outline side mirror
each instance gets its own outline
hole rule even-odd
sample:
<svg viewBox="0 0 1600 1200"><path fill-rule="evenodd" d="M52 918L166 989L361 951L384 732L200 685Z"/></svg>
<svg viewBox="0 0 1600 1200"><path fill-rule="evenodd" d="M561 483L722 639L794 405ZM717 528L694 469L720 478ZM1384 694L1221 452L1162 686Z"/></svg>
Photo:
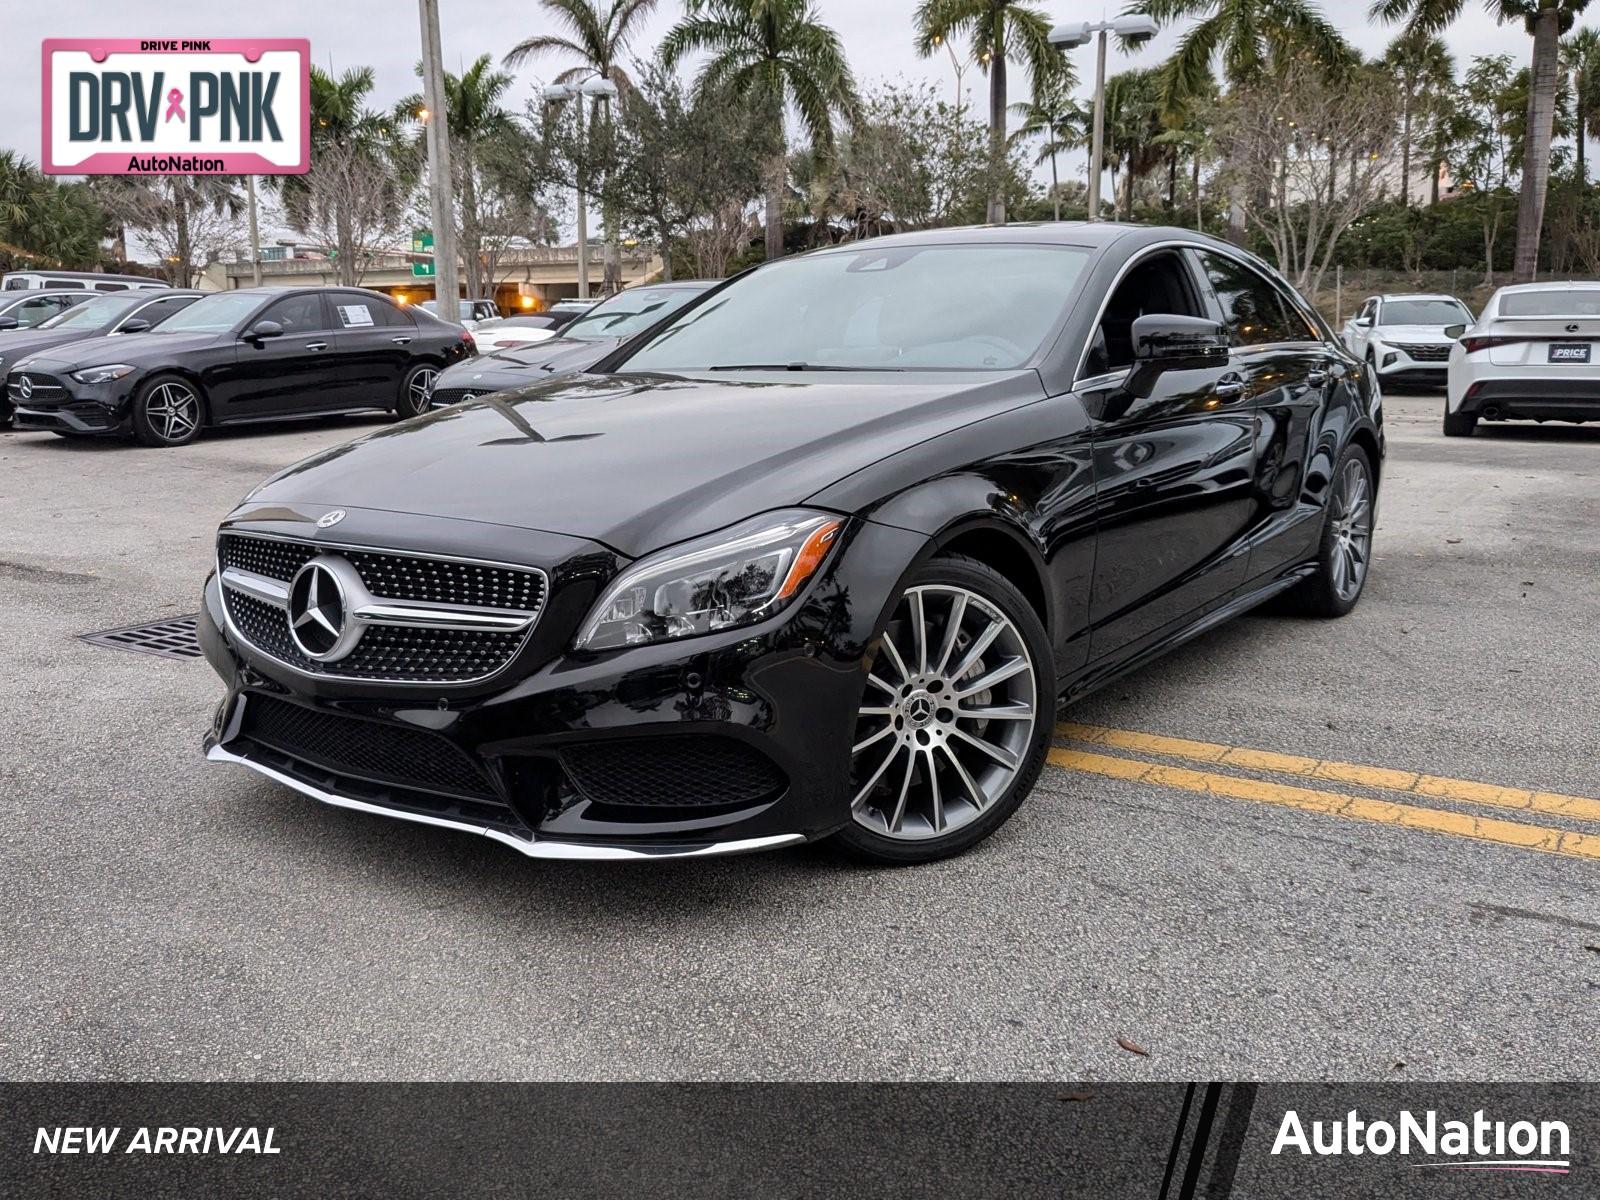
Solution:
<svg viewBox="0 0 1600 1200"><path fill-rule="evenodd" d="M127 334L141 333L151 330L151 323L143 318L133 318L123 324L117 332Z"/></svg>
<svg viewBox="0 0 1600 1200"><path fill-rule="evenodd" d="M1466 331L1468 327L1464 324L1455 324L1444 327L1443 331L1444 335L1453 340L1459 340Z"/></svg>
<svg viewBox="0 0 1600 1200"><path fill-rule="evenodd" d="M1356 327L1364 329L1370 328L1373 323L1371 317L1356 317L1353 322Z"/></svg>
<svg viewBox="0 0 1600 1200"><path fill-rule="evenodd" d="M0 331L7 331L17 329L20 324L17 318L9 316L0 317Z"/></svg>
<svg viewBox="0 0 1600 1200"><path fill-rule="evenodd" d="M266 339L281 337L284 332L283 327L278 322L270 320L263 320L258 322L247 331L245 338L250 341L258 341Z"/></svg>
<svg viewBox="0 0 1600 1200"><path fill-rule="evenodd" d="M1231 350L1225 327L1213 320L1180 315L1154 314L1140 317L1133 322L1131 333L1136 368L1156 366L1163 370L1200 368L1226 361Z"/></svg>

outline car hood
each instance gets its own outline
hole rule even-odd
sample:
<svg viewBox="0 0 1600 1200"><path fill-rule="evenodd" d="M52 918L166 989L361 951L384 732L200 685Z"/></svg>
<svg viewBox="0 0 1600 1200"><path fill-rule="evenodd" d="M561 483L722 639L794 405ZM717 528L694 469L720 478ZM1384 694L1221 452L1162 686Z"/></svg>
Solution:
<svg viewBox="0 0 1600 1200"><path fill-rule="evenodd" d="M56 373L112 363L124 363L139 367L168 366L175 355L213 345L228 334L204 332L167 334L151 332L120 335L114 338L98 337L57 347L33 358L30 366Z"/></svg>
<svg viewBox="0 0 1600 1200"><path fill-rule="evenodd" d="M558 371L580 370L597 362L619 344L622 339L586 340L555 337L525 347L494 351L450 368L440 377L439 386L458 387L481 387L490 382L502 387L520 386L542 379ZM473 379L480 372L483 378Z"/></svg>
<svg viewBox="0 0 1600 1200"><path fill-rule="evenodd" d="M1375 328L1371 336L1380 340L1420 343L1421 344L1446 343L1451 340L1444 335L1443 326L1427 325L1383 325Z"/></svg>
<svg viewBox="0 0 1600 1200"><path fill-rule="evenodd" d="M832 483L934 436L1045 397L1034 371L999 374L809 375L804 378L580 375L458 404L323 452L285 470L251 494L251 502L359 507L480 521L586 538L633 557L772 509L798 505Z"/></svg>
<svg viewBox="0 0 1600 1200"><path fill-rule="evenodd" d="M71 343L104 337L99 331L64 330L20 332L12 336L0 337L0 359L5 365L5 370L11 369L24 359Z"/></svg>

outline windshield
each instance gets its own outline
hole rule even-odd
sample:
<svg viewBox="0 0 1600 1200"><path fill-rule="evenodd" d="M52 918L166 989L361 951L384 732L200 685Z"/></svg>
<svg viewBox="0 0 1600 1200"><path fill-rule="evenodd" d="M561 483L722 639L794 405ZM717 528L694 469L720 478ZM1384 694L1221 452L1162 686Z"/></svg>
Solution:
<svg viewBox="0 0 1600 1200"><path fill-rule="evenodd" d="M162 334L189 332L223 332L232 329L263 303L263 294L232 292L203 297L160 324L154 331Z"/></svg>
<svg viewBox="0 0 1600 1200"><path fill-rule="evenodd" d="M1580 289L1558 289L1524 292L1509 292L1502 295L1499 304L1499 314L1505 317L1600 316L1600 288Z"/></svg>
<svg viewBox="0 0 1600 1200"><path fill-rule="evenodd" d="M1444 299L1387 300L1382 304L1381 325L1408 325L1445 326L1464 322L1471 323L1472 317L1469 311L1457 301Z"/></svg>
<svg viewBox="0 0 1600 1200"><path fill-rule="evenodd" d="M743 369L960 369L1005 370L1023 365L1037 350L1065 308L1089 256L1082 248L1039 244L983 244L871 247L824 252L764 266L732 285L657 336L627 360L624 370L672 372Z"/></svg>
<svg viewBox="0 0 1600 1200"><path fill-rule="evenodd" d="M579 340L597 340L628 337L645 329L681 308L701 292L686 288L636 288L618 294L598 305L568 325L563 332L562 337Z"/></svg>
<svg viewBox="0 0 1600 1200"><path fill-rule="evenodd" d="M88 301L57 315L39 326L40 330L69 329L92 331L108 327L131 310L148 301L148 297L108 296L99 299Z"/></svg>

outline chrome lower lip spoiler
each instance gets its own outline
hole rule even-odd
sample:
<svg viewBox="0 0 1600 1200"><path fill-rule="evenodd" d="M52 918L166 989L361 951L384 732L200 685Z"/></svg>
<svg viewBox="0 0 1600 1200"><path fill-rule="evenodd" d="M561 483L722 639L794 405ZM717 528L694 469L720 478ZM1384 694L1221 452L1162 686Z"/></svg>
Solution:
<svg viewBox="0 0 1600 1200"><path fill-rule="evenodd" d="M638 861L713 857L741 854L796 845L806 840L803 834L787 834L683 847L634 848L521 838L508 833L454 820L396 810L325 791L260 763L213 744L206 752L207 760L241 765L326 804L355 811L486 836L531 858L575 861Z"/></svg>

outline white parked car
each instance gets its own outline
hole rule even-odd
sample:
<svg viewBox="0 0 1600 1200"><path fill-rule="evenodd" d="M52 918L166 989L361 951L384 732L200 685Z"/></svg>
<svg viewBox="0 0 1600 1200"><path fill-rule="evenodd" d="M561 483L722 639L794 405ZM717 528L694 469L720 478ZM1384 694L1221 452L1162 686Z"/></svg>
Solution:
<svg viewBox="0 0 1600 1200"><path fill-rule="evenodd" d="M560 315L530 314L487 319L479 323L472 332L480 354L488 354L500 350L518 348L555 338L568 319Z"/></svg>
<svg viewBox="0 0 1600 1200"><path fill-rule="evenodd" d="M1446 327L1473 322L1472 313L1458 298L1445 295L1402 294L1369 297L1345 324L1341 335L1349 351L1370 364L1382 386L1405 386L1444 387L1453 340L1444 334Z"/></svg>
<svg viewBox="0 0 1600 1200"><path fill-rule="evenodd" d="M1449 360L1444 433L1448 436L1471 436L1479 420L1525 419L1582 422L1600 419L1600 283L1540 283L1505 287L1496 292L1475 324L1450 330L1459 337Z"/></svg>

